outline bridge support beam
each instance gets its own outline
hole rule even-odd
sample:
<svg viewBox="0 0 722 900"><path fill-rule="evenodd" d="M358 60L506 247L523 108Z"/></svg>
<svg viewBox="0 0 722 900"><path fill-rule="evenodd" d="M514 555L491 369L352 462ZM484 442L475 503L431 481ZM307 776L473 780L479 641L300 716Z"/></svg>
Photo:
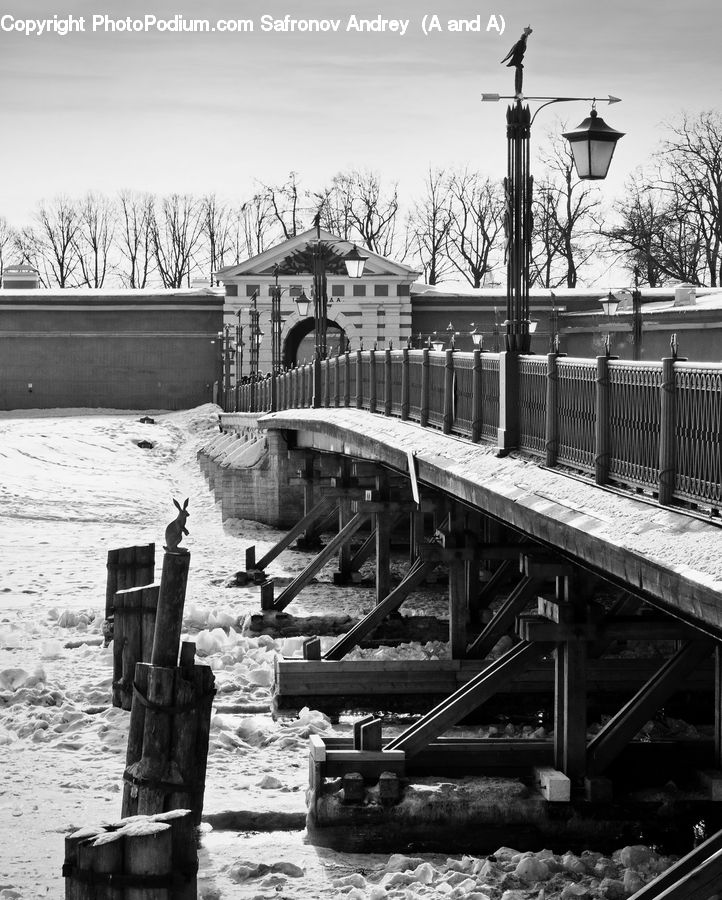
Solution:
<svg viewBox="0 0 722 900"><path fill-rule="evenodd" d="M714 643L711 639L688 640L677 653L664 663L658 671L616 715L607 723L588 745L587 754L587 771L591 774L602 774L650 717L679 686L680 682L698 666L713 651Z"/></svg>

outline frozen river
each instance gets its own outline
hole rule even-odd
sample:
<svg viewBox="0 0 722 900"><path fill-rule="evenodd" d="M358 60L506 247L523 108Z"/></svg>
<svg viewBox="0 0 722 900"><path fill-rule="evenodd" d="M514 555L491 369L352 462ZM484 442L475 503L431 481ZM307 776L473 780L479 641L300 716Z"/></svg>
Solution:
<svg viewBox="0 0 722 900"><path fill-rule="evenodd" d="M61 872L64 835L79 827L119 819L129 715L109 706L113 657L101 640L108 549L155 542L159 563L164 527L176 514L171 500L189 498L189 536L183 541L192 553L183 627L197 643L199 659L214 668L218 693L212 726L204 812L211 815L230 809L249 828L223 832L204 827L200 853L199 898L349 898L355 900L444 896L472 900L521 900L625 897L664 864L653 855L629 856L519 854L509 847L490 860L342 854L309 846L302 830L307 779L307 738L311 732L329 732L331 725L319 712L303 711L296 720L275 723L268 712L274 657L298 650L298 639L285 642L243 634L244 617L258 610L258 588L228 588L229 577L242 566L247 545L257 543L261 554L279 535L277 531L248 521L223 522L195 458L198 448L217 433L217 407L205 406L192 411L156 416L156 424L142 424L137 413L61 411L0 413L0 746L0 900L64 896ZM330 568L294 604L294 614L359 612L373 602L370 589L332 587ZM299 572L307 556L286 552L273 564L274 574L287 577ZM285 818L296 826L283 832L259 830ZM423 654L444 653L443 646L417 649Z"/></svg>

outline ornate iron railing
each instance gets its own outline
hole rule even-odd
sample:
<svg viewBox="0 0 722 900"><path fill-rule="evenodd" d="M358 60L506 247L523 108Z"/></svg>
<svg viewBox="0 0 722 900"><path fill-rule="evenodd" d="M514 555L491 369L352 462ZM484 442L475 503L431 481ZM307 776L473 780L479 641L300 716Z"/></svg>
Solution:
<svg viewBox="0 0 722 900"><path fill-rule="evenodd" d="M722 365L690 363L670 358L657 363L616 360L605 356L594 359L486 353L423 350L356 351L316 364L306 364L276 376L275 401L277 409L319 406L359 408L417 423L478 442L494 443L502 453L514 449L532 454L550 466L562 466L593 477L596 483L640 489L664 503L689 502L714 512L722 511ZM272 409L274 398L271 378L260 378L237 385L224 399L227 411L265 412Z"/></svg>
<svg viewBox="0 0 722 900"><path fill-rule="evenodd" d="M545 357L521 356L519 360L519 448L537 455L546 455L547 367L547 361Z"/></svg>
<svg viewBox="0 0 722 900"><path fill-rule="evenodd" d="M659 473L660 410L659 396L662 377L661 366L656 363L631 363L620 360L610 360L608 368L609 374L609 419L608 423L609 439L609 481L623 485L657 488Z"/></svg>
<svg viewBox="0 0 722 900"><path fill-rule="evenodd" d="M675 494L679 497L694 501L701 499L719 509L722 503L722 367L711 364L679 363L675 368L675 386L676 404L675 433L676 461Z"/></svg>
<svg viewBox="0 0 722 900"><path fill-rule="evenodd" d="M557 462L585 472L593 472L595 461L595 391L596 365L594 360L578 358L562 358L557 361L558 383L558 402L557 406L558 436Z"/></svg>

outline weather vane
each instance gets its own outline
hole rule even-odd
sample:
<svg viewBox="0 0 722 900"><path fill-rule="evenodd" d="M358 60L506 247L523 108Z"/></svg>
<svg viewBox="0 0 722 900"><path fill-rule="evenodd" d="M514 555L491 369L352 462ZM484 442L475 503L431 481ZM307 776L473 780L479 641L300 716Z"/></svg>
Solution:
<svg viewBox="0 0 722 900"><path fill-rule="evenodd" d="M513 46L509 52L501 61L502 63L506 62L508 67L515 67L515 93L518 99L522 99L523 77L523 60L527 45L528 36L532 33L533 29L528 25L524 30L519 40Z"/></svg>

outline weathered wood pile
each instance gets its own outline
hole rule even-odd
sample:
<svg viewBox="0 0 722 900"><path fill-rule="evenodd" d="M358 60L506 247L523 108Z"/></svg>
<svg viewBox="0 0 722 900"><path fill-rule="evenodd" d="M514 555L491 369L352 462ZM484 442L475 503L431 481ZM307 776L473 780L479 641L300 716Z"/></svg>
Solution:
<svg viewBox="0 0 722 900"><path fill-rule="evenodd" d="M155 632L150 663L136 664L127 752L122 812L124 816L160 813L179 807L191 809L194 824L199 825L202 811L214 682L213 672L209 667L194 664L194 642L184 642L178 661L184 601L190 558L189 552L167 552L164 556Z"/></svg>
<svg viewBox="0 0 722 900"><path fill-rule="evenodd" d="M86 827L67 836L65 840L65 861L63 867L66 900L196 900L198 858L192 815L189 810L178 809L161 815L130 817L107 825Z"/></svg>
<svg viewBox="0 0 722 900"><path fill-rule="evenodd" d="M127 710L131 709L133 680L136 662L149 662L153 643L160 584L153 583L155 560L155 544L108 550L107 566L105 629L106 644L113 640L113 681L112 702L114 706Z"/></svg>

